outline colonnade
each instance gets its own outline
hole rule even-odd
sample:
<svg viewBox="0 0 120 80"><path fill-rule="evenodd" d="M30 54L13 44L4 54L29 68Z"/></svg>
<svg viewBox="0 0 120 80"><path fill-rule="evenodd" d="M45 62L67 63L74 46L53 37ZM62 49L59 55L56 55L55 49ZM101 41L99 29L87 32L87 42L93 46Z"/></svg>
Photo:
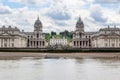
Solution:
<svg viewBox="0 0 120 80"><path fill-rule="evenodd" d="M44 47L45 45L45 41L29 41L28 45L29 43L29 47L36 48Z"/></svg>
<svg viewBox="0 0 120 80"><path fill-rule="evenodd" d="M74 41L74 44L73 42L74 47L78 48L82 48L89 47L89 41Z"/></svg>

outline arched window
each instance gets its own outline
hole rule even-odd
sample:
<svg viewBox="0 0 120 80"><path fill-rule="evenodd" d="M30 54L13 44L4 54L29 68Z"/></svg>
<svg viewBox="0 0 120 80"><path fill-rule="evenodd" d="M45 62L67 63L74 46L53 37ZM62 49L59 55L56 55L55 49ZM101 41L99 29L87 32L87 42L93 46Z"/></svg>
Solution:
<svg viewBox="0 0 120 80"><path fill-rule="evenodd" d="M82 33L79 33L80 38L82 38Z"/></svg>
<svg viewBox="0 0 120 80"><path fill-rule="evenodd" d="M37 32L37 38L39 38L39 34Z"/></svg>

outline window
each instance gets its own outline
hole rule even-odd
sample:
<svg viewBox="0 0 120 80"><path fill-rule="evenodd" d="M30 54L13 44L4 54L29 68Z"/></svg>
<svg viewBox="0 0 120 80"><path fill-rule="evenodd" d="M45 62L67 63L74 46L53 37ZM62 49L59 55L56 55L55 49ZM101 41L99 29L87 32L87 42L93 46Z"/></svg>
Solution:
<svg viewBox="0 0 120 80"><path fill-rule="evenodd" d="M14 39L11 40L14 42Z"/></svg>
<svg viewBox="0 0 120 80"><path fill-rule="evenodd" d="M4 47L7 47L7 43L6 44L5 42Z"/></svg>
<svg viewBox="0 0 120 80"><path fill-rule="evenodd" d="M112 45L113 48L115 46L113 42Z"/></svg>
<svg viewBox="0 0 120 80"><path fill-rule="evenodd" d="M107 47L107 43L105 43L105 47Z"/></svg>
<svg viewBox="0 0 120 80"><path fill-rule="evenodd" d="M89 38L91 37L90 35Z"/></svg>
<svg viewBox="0 0 120 80"><path fill-rule="evenodd" d="M37 38L39 38L39 34L37 34Z"/></svg>
<svg viewBox="0 0 120 80"><path fill-rule="evenodd" d="M7 42L7 39L4 39L5 42Z"/></svg>

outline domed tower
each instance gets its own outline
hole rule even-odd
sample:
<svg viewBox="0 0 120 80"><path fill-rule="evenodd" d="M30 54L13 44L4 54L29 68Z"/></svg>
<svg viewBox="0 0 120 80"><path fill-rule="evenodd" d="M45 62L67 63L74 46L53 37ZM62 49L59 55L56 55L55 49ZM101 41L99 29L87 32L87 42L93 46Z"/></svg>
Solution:
<svg viewBox="0 0 120 80"><path fill-rule="evenodd" d="M39 16L35 22L34 27L34 31L41 31L42 33L42 24L40 20L39 21Z"/></svg>
<svg viewBox="0 0 120 80"><path fill-rule="evenodd" d="M79 19L76 24L76 31L79 32L84 33L84 24L80 17L79 18Z"/></svg>
<svg viewBox="0 0 120 80"><path fill-rule="evenodd" d="M80 17L79 18L76 24L76 28L74 36L77 38L83 38L84 34L84 24Z"/></svg>
<svg viewBox="0 0 120 80"><path fill-rule="evenodd" d="M42 38L42 24L40 20L39 21L39 16L35 22L34 27L34 34L35 38Z"/></svg>

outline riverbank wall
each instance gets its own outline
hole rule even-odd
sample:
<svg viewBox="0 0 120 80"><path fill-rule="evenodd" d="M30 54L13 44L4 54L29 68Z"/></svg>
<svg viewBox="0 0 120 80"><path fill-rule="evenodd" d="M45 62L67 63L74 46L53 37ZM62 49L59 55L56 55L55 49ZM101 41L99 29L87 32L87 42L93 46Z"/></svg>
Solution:
<svg viewBox="0 0 120 80"><path fill-rule="evenodd" d="M41 48L0 48L0 52L36 52L49 53L72 53L85 52L90 52L88 53L97 52L107 52L105 53L109 52L107 53L114 52L120 52L120 48L76 48L62 49L55 49Z"/></svg>

